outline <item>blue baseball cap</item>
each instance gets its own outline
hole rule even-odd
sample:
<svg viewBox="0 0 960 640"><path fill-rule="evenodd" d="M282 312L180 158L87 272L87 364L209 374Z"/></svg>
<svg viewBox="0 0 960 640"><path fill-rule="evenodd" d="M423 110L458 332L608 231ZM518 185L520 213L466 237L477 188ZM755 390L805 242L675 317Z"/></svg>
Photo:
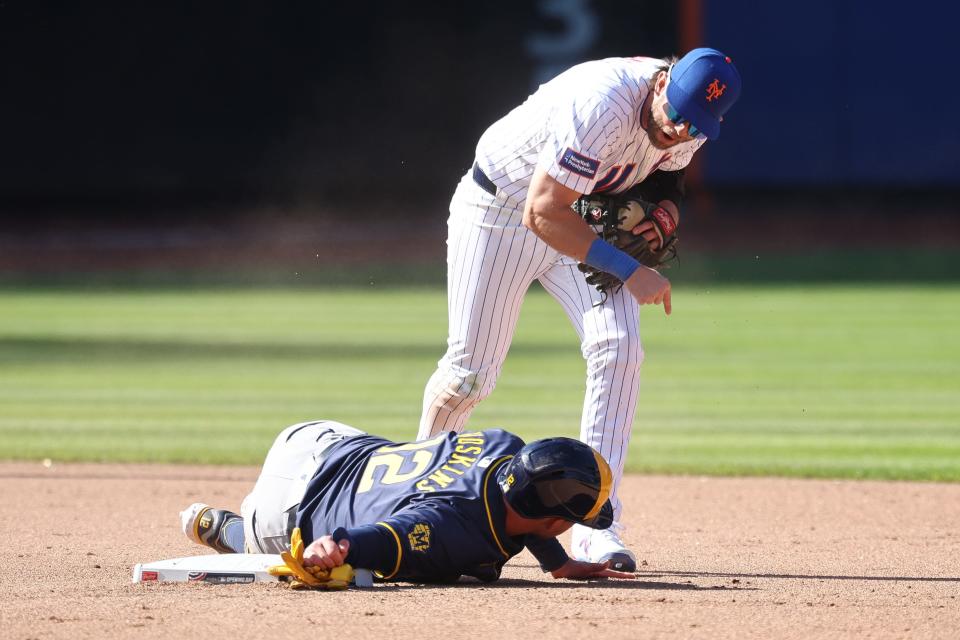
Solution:
<svg viewBox="0 0 960 640"><path fill-rule="evenodd" d="M741 91L741 77L730 57L712 48L697 48L687 53L672 67L666 93L669 104L683 117L712 140L719 138L720 126L723 116L738 99Z"/></svg>

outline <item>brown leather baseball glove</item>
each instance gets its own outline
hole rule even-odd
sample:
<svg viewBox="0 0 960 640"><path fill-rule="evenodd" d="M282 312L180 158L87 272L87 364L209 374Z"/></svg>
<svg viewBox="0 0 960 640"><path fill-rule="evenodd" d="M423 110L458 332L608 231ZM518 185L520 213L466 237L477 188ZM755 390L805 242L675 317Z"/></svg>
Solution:
<svg viewBox="0 0 960 640"><path fill-rule="evenodd" d="M675 258L677 254L677 225L672 215L660 206L629 193L608 196L600 195L586 195L574 202L574 209L588 224L600 227L598 234L602 239L627 253L646 266L656 268ZM586 281L603 293L619 290L624 284L615 276L582 263L577 268L586 275ZM650 220L659 238L659 244L655 251L643 235L634 235L631 230L645 220Z"/></svg>

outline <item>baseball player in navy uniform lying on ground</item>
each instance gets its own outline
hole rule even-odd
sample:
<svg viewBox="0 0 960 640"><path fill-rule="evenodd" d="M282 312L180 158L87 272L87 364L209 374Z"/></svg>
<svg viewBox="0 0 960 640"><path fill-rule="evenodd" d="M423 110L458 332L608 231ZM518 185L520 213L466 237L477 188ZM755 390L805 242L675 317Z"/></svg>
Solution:
<svg viewBox="0 0 960 640"><path fill-rule="evenodd" d="M196 502L181 513L181 526L189 539L223 553L279 553L288 548L292 530L299 526L305 543L304 565L331 568L347 563L356 568L370 569L379 579L418 582L449 582L466 575L486 582L499 579L504 563L527 547L554 578L634 578L634 574L610 570L609 563L592 563L570 559L556 538L576 523L597 529L609 527L614 517L609 497L612 483L611 471L605 460L586 444L569 438L550 438L525 444L519 437L500 429L460 433L446 432L421 442L395 443L337 422L315 421L290 426L279 435L269 451L254 489L243 501L240 515Z"/></svg>

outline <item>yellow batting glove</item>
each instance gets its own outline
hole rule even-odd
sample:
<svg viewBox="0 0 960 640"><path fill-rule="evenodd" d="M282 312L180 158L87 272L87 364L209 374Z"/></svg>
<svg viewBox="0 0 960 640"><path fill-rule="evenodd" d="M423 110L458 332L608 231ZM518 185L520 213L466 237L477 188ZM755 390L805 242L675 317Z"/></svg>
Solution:
<svg viewBox="0 0 960 640"><path fill-rule="evenodd" d="M348 563L330 570L315 566L307 567L303 565L303 556L305 548L299 528L295 528L291 535L290 551L283 551L280 555L285 564L272 566L267 569L270 575L290 578L290 587L296 589L319 589L342 590L347 588L354 578L354 570Z"/></svg>

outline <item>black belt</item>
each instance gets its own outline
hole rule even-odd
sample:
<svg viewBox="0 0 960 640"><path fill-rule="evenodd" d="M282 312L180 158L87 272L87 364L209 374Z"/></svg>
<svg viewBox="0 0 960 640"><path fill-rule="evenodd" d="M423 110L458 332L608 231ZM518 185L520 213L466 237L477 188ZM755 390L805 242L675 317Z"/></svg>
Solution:
<svg viewBox="0 0 960 640"><path fill-rule="evenodd" d="M475 161L472 171L472 178L476 184L489 194L495 197L497 192L497 187L486 175Z"/></svg>

